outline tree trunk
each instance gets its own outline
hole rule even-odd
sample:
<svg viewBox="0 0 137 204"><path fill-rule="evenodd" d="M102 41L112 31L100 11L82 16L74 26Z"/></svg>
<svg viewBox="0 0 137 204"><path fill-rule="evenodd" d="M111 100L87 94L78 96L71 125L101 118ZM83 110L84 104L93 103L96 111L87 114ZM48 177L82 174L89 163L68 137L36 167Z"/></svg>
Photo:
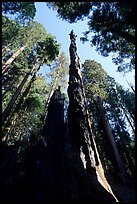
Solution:
<svg viewBox="0 0 137 204"><path fill-rule="evenodd" d="M30 74L31 73L27 73L21 83L17 89L15 93L12 97L9 103L4 111L2 115L2 125L3 125L8 116L11 109L19 95L22 89L28 78Z"/></svg>
<svg viewBox="0 0 137 204"><path fill-rule="evenodd" d="M132 90L135 94L135 90L131 84L126 80L129 86Z"/></svg>
<svg viewBox="0 0 137 204"><path fill-rule="evenodd" d="M81 148L85 156L86 164L86 169L88 173L96 178L106 189L109 193L113 194L111 188L108 183L104 175L104 170L103 170L97 149L93 136L92 130L91 129L91 125L87 108L86 99L84 91L82 79L82 75L80 69L79 57L78 56L76 50L77 52L76 43L76 37L72 31L70 35L71 40L70 51L70 55L71 61L69 73L69 81L68 94L69 98L68 117L68 122L70 135L72 139L79 151L79 153Z"/></svg>
<svg viewBox="0 0 137 204"><path fill-rule="evenodd" d="M8 70L9 65L13 62L18 55L26 48L27 44L24 45L10 57L2 67L2 74L5 74Z"/></svg>
<svg viewBox="0 0 137 204"><path fill-rule="evenodd" d="M11 43L9 44L3 48L2 49L2 56L4 56L8 50L6 50L10 47Z"/></svg>
<svg viewBox="0 0 137 204"><path fill-rule="evenodd" d="M133 132L135 133L135 129L133 124L128 115L126 108L123 107L121 103L121 105L123 110L128 122L129 122L129 123L131 127Z"/></svg>
<svg viewBox="0 0 137 204"><path fill-rule="evenodd" d="M54 91L55 91L56 85L56 81L59 75L57 73L57 76L56 76L54 81L53 82L52 87L49 94L48 98L46 102L45 108L45 112L46 114L47 110L51 97L52 96Z"/></svg>
<svg viewBox="0 0 137 204"><path fill-rule="evenodd" d="M98 106L100 114L101 120L100 122L103 124L103 128L105 132L106 138L108 141L110 146L110 150L112 150L112 153L114 157L116 165L117 165L118 171L120 175L120 177L124 184L126 181L126 177L124 168L119 154L112 132L110 125L106 117L102 103L101 99L98 95L97 100Z"/></svg>
<svg viewBox="0 0 137 204"><path fill-rule="evenodd" d="M54 91L55 91L55 85L54 83L50 91L48 98L46 102L45 109L45 113L46 113L48 108L51 97L52 96Z"/></svg>
<svg viewBox="0 0 137 204"><path fill-rule="evenodd" d="M130 143L131 141L128 136L127 136L123 127L120 123L120 122L117 116L115 114L115 118L118 124L121 128L122 129L122 133L125 133L124 137L120 134L119 133L121 143L123 150L123 151L125 154L127 160L128 166L129 164L129 169L133 177L135 176L135 168L133 160L132 161L133 156L131 151L128 150L132 148L131 147ZM128 143L128 147L126 147L127 145ZM131 157L132 154L132 159Z"/></svg>
<svg viewBox="0 0 137 204"><path fill-rule="evenodd" d="M27 153L25 163L25 168L26 172L25 174L24 181L23 192L21 192L23 196L23 202L28 201L31 203L36 200L39 203L55 203L53 204L62 203L78 203L82 201L86 203L95 201L96 202L106 201L114 202L116 201L113 196L104 189L93 175L89 175L84 167L81 159L80 158L79 151L78 149L71 139L67 125L64 124L64 97L61 93L59 89L54 91L52 96L48 107L48 111L45 124L43 128L43 141L38 145L34 145L35 141L30 137L30 146Z"/></svg>
<svg viewBox="0 0 137 204"><path fill-rule="evenodd" d="M12 127L16 120L18 116L21 109L21 107L22 107L29 92L35 79L35 76L38 71L40 67L40 65L39 65L36 71L30 81L29 84L23 93L19 101L10 117L8 121L6 126L5 126L7 130L2 140L3 141L7 143L8 139L9 139L9 135L11 131Z"/></svg>
<svg viewBox="0 0 137 204"><path fill-rule="evenodd" d="M27 73L26 75L17 89L15 93L7 106L2 115L2 125L3 125L5 121L8 116L11 109L14 103L18 97L20 93L28 78L30 74L31 73ZM38 67L35 72L35 74L38 72L41 66L42 62L38 65Z"/></svg>

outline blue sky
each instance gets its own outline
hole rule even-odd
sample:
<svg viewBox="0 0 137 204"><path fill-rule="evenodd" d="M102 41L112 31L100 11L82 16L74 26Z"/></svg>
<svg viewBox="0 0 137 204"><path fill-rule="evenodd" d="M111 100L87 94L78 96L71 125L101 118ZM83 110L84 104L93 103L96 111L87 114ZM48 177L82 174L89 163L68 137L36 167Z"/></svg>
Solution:
<svg viewBox="0 0 137 204"><path fill-rule="evenodd" d="M106 71L110 76L115 78L116 82L117 82L122 85L125 89L129 88L131 90L129 86L126 81L126 79L133 84L134 84L135 81L134 76L134 72L135 71L127 73L124 77L122 73L116 72L117 68L114 63L112 63L111 57L104 57L100 55L95 51L95 47L91 47L89 43L84 44L80 41L80 37L84 36L83 35L82 33L87 30L88 26L87 27L87 22L86 20L71 24L66 21L64 21L61 19L57 18L57 13L51 9L47 7L45 2L35 2L36 8L36 13L35 20L42 24L47 31L47 32L52 34L52 35L56 36L57 41L61 44L61 51L65 52L66 55L69 59L69 49L70 41L69 34L73 28L74 31L77 35L77 49L78 55L80 58L80 63L82 63L87 59L94 60L101 64ZM41 69L41 72L44 72L44 69Z"/></svg>

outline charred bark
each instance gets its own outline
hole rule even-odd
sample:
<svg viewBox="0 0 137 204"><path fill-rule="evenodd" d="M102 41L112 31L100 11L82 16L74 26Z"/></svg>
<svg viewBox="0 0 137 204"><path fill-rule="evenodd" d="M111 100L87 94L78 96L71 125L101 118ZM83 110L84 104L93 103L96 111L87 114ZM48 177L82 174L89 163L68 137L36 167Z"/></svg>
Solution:
<svg viewBox="0 0 137 204"><path fill-rule="evenodd" d="M114 196L110 186L109 185L105 177L103 168L100 161L99 156L94 138L91 127L91 124L88 113L86 99L83 86L82 76L80 68L79 58L77 54L76 41L76 36L73 31L70 34L71 43L70 48L70 59L71 61L69 73L69 81L68 94L69 98L68 117L68 124L70 136L73 142L78 150L80 155L80 149L82 149L85 156L86 168L87 173L96 180L100 182L98 185L102 184L105 189Z"/></svg>
<svg viewBox="0 0 137 204"><path fill-rule="evenodd" d="M73 203L99 201L105 201L116 202L115 198L102 187L97 180L94 175L88 173L84 168L82 161L79 154L79 150L70 136L68 126L64 124L64 96L60 92L60 90L55 90L52 96L49 104L48 111L45 124L43 128L43 142L36 146L32 145L34 144L33 138L31 141L31 149L30 147L26 156L25 190L23 194L25 199L24 201L28 200L31 202L35 201L39 202L52 203Z"/></svg>

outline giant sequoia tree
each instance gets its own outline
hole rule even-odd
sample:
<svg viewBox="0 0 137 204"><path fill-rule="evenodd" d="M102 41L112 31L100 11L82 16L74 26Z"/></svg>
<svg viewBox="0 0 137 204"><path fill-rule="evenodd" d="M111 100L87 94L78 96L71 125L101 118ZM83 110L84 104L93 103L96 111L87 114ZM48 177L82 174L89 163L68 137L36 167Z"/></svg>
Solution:
<svg viewBox="0 0 137 204"><path fill-rule="evenodd" d="M108 76L101 65L93 60L85 60L82 66L82 71L85 91L88 102L89 112L93 122L93 131L96 136L96 139L98 146L102 153L101 156L104 166L108 173L112 169L114 169L115 173L117 172L117 177L119 177L118 175L121 174L121 179L126 181L124 171L122 165L129 173L129 169L134 175L134 169L133 165L134 161L134 157L132 153L133 150L131 144L134 139L134 134L129 136L128 129L128 120L126 120L126 115L131 122L132 121L132 117L134 114L130 116L126 108L126 105L122 102L124 99L122 95L124 96L126 101L128 101L128 97L131 97L129 102L130 106L130 112L134 113L134 106L135 102L133 98L134 94L133 92L129 92L129 90L124 90L122 86L115 82L115 81L112 77ZM111 150L113 157L109 154ZM109 138L112 139L108 142L107 142ZM119 91L121 91L121 95L120 95ZM117 152L114 156L114 154L117 150ZM117 159L117 153L119 154ZM120 162L119 164L118 159ZM96 99L99 98L99 100Z"/></svg>

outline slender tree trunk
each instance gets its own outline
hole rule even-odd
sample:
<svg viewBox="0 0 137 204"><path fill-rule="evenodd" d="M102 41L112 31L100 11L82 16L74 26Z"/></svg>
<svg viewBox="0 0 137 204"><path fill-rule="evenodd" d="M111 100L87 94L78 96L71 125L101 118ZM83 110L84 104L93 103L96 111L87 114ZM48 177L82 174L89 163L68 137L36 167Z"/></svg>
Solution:
<svg viewBox="0 0 137 204"><path fill-rule="evenodd" d="M121 141L121 143L123 151L125 154L126 160L128 161L126 161L128 165L128 168L133 178L135 178L135 166L133 162L130 154L126 146L126 144L123 137L122 139L120 135Z"/></svg>
<svg viewBox="0 0 137 204"><path fill-rule="evenodd" d="M18 116L22 106L23 106L24 103L27 96L28 95L33 83L35 79L36 74L40 68L41 64L39 64L39 65L33 76L30 81L29 84L23 93L19 101L10 117L7 123L6 127L7 131L4 137L3 136L3 141L7 142L9 137L7 136L10 134L12 127L16 120Z"/></svg>
<svg viewBox="0 0 137 204"><path fill-rule="evenodd" d="M8 48L10 47L11 43L9 44L3 48L2 49L2 55L3 57L6 53Z"/></svg>
<svg viewBox="0 0 137 204"><path fill-rule="evenodd" d="M135 133L135 129L133 124L129 118L128 113L127 115L127 111L122 105L122 108L127 119L134 133Z"/></svg>
<svg viewBox="0 0 137 204"><path fill-rule="evenodd" d="M135 94L135 90L131 84L126 80L129 86L132 90Z"/></svg>
<svg viewBox="0 0 137 204"><path fill-rule="evenodd" d="M27 73L21 83L17 89L15 93L11 99L9 103L4 111L2 115L2 125L3 125L8 116L10 111L12 107L19 95L22 89L28 78L30 74L31 73Z"/></svg>
<svg viewBox="0 0 137 204"><path fill-rule="evenodd" d="M45 109L45 114L47 111L48 107L51 97L52 96L54 91L55 91L56 87L56 82L59 75L58 73L57 76L56 76L54 81L53 82L52 87L49 94L48 98L46 102Z"/></svg>
<svg viewBox="0 0 137 204"><path fill-rule="evenodd" d="M127 137L126 132L124 136L126 137L121 136L121 134L119 135L120 137L120 139L123 149L124 152L129 166L129 169L133 177L135 176L135 167L133 161L131 157L131 155L133 156L131 151L129 151L129 147L131 150L130 140L128 136ZM120 123L118 118L115 114L115 118L118 124L122 129L123 133L125 132L124 128L123 127ZM126 145L128 142L128 150L126 146Z"/></svg>
<svg viewBox="0 0 137 204"><path fill-rule="evenodd" d="M14 103L18 97L20 93L28 78L30 74L31 73L27 73L26 75L17 89L15 93L7 106L2 115L2 123L3 125L5 121L8 116L11 109ZM35 74L38 72L41 66L42 62L41 61L37 68L35 72Z"/></svg>
<svg viewBox="0 0 137 204"><path fill-rule="evenodd" d="M13 62L18 55L26 48L27 44L24 45L10 57L2 67L2 74L5 74L8 70L9 65Z"/></svg>
<svg viewBox="0 0 137 204"><path fill-rule="evenodd" d="M128 110L128 108L126 107L126 102L125 101L123 101L124 102L125 106L123 104L121 100L121 106L124 112L124 113L129 123L130 123L130 126L131 126L132 130L135 132L135 129L134 130L133 123L135 123L135 117L134 114L131 111ZM129 119L128 114L130 115L130 119ZM131 120L130 120L131 119Z"/></svg>
<svg viewBox="0 0 137 204"><path fill-rule="evenodd" d="M97 100L98 106L100 114L101 120L100 122L103 124L103 127L108 141L110 146L110 151L111 149L113 154L117 167L118 167L118 171L120 174L121 179L123 182L124 183L126 182L125 173L125 172L120 156L117 148L116 143L114 139L114 137L109 123L106 117L102 103L101 99L98 95Z"/></svg>
<svg viewBox="0 0 137 204"><path fill-rule="evenodd" d="M52 96L54 91L55 91L55 86L56 88L55 84L53 84L49 94L48 98L46 102L45 109L45 114L47 111L48 107L51 97Z"/></svg>

